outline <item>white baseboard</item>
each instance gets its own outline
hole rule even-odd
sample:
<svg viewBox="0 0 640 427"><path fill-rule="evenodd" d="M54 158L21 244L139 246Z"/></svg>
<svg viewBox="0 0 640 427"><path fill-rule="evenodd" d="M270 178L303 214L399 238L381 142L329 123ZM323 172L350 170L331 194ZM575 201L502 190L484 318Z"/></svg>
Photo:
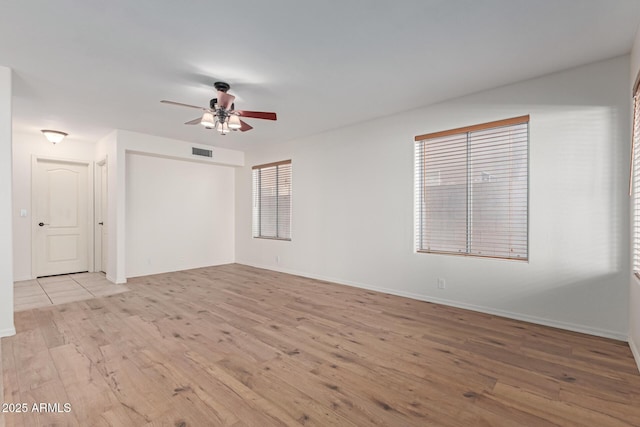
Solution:
<svg viewBox="0 0 640 427"><path fill-rule="evenodd" d="M639 371L640 373L640 349L636 343L631 336L629 336L628 341L631 350L637 365Z"/></svg>
<svg viewBox="0 0 640 427"><path fill-rule="evenodd" d="M373 286L367 284L350 281L319 275L305 273L275 266L268 266L249 263L241 263L249 266L301 276L374 291L380 292L403 297L455 307L527 322L592 335L623 341L628 341L628 335L614 331L550 319L502 310L489 307L471 304L424 295L392 289Z"/></svg>
<svg viewBox="0 0 640 427"><path fill-rule="evenodd" d="M10 328L0 329L0 338L3 337L7 337L12 336L16 334L15 328L13 327Z"/></svg>
<svg viewBox="0 0 640 427"><path fill-rule="evenodd" d="M112 277L107 274L105 274L106 279L111 282L118 285L127 283L127 278L124 278L119 280Z"/></svg>
<svg viewBox="0 0 640 427"><path fill-rule="evenodd" d="M13 280L14 282L23 281L32 280L34 279L30 276L17 276L19 277L14 277Z"/></svg>

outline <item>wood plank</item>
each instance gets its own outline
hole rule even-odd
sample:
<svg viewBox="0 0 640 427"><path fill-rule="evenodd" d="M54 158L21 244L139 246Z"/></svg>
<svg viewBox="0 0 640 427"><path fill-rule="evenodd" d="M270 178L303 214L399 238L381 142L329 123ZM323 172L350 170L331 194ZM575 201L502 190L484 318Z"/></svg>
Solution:
<svg viewBox="0 0 640 427"><path fill-rule="evenodd" d="M18 371L15 364L13 346L13 340L2 340L0 350L0 360L2 360L2 374L0 377L1 386L3 397L2 402L7 403L23 403L18 380ZM23 417L10 414L2 414L1 418L7 427L20 427L24 426L24 422Z"/></svg>
<svg viewBox="0 0 640 427"><path fill-rule="evenodd" d="M50 353L55 364L61 380L70 400L77 403L74 408L74 415L81 425L97 425L103 413L120 404L105 381L105 379L87 356L83 354L82 349L71 344L66 344L51 349Z"/></svg>

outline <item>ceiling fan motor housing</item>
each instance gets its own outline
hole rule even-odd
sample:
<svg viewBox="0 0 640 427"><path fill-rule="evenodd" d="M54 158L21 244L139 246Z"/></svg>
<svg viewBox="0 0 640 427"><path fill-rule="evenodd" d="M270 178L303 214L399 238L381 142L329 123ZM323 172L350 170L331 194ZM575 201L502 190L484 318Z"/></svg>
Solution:
<svg viewBox="0 0 640 427"><path fill-rule="evenodd" d="M226 92L230 89L230 85L228 83L224 82L215 82L214 85L215 89L219 91L227 93Z"/></svg>

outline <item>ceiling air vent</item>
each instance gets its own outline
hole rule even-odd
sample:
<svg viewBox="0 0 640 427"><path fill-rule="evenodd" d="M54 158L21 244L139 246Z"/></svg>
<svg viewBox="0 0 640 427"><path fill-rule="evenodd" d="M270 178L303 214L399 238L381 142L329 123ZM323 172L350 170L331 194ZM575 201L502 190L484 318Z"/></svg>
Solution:
<svg viewBox="0 0 640 427"><path fill-rule="evenodd" d="M201 148L192 147L192 154L198 156L208 157L211 158L212 156L212 150L200 149Z"/></svg>

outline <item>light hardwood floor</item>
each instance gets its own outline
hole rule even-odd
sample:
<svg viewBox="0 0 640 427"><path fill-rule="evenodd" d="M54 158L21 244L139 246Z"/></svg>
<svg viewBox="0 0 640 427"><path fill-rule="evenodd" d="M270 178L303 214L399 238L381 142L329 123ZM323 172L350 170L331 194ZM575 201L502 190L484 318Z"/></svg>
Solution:
<svg viewBox="0 0 640 427"><path fill-rule="evenodd" d="M640 377L628 346L624 343L448 307L235 264L131 279L127 285L132 291L117 295L16 313L17 336L1 339L1 362L4 403L71 403L71 413L5 414L6 426L74 425L85 426L252 426L295 425L318 426L578 426L640 426Z"/></svg>

